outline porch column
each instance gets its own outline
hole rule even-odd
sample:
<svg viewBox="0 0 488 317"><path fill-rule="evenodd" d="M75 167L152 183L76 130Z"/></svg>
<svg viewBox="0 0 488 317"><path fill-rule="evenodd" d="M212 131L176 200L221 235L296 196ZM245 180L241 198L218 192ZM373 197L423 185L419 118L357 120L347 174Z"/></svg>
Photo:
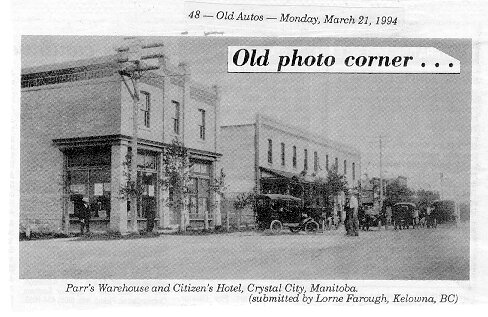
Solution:
<svg viewBox="0 0 488 317"><path fill-rule="evenodd" d="M213 216L213 220L212 223L213 227L220 226L221 226L221 210L220 205L221 199L221 195L214 190L212 190L209 199L210 205L212 209L211 211ZM218 168L217 162L213 161L211 165L211 183L214 183L216 181Z"/></svg>
<svg viewBox="0 0 488 317"><path fill-rule="evenodd" d="M213 208L214 208L213 213L213 219L214 227L216 226L220 226L222 225L221 212L221 196L219 193L213 192L213 201L214 199Z"/></svg>
<svg viewBox="0 0 488 317"><path fill-rule="evenodd" d="M169 189L164 189L163 186L160 186L159 205L158 215L160 220L159 223L159 227L164 228L168 228L170 225L170 209L168 204L169 198ZM163 165L164 164L163 159L163 154L161 154L160 157L160 162L159 167L160 165L160 172L159 172L161 175L164 168Z"/></svg>
<svg viewBox="0 0 488 317"><path fill-rule="evenodd" d="M120 192L121 186L125 185L126 180L126 176L124 173L125 166L124 165L125 159L128 149L126 142L112 146L111 151L111 201L110 224L110 230L123 234L127 233L127 201L121 197Z"/></svg>

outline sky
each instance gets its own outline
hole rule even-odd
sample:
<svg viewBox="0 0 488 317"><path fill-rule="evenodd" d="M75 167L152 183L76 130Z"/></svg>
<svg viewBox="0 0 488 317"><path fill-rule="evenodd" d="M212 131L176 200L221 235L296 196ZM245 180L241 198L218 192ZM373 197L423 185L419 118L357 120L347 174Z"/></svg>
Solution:
<svg viewBox="0 0 488 317"><path fill-rule="evenodd" d="M394 39L326 38L162 37L146 39L162 41L165 45L164 50L172 63L186 62L189 66L192 79L210 86L216 84L222 88L221 109L222 124L250 122L258 112L325 137L354 146L362 152L362 173L379 177L379 137L382 136L383 152L383 177L407 176L409 187L415 189L440 190L445 198L468 201L470 188L471 136L471 41L462 39ZM461 74L395 74L267 73L227 73L227 46L367 46L434 47L459 60L461 64ZM112 54L122 41L120 37L82 36L23 36L21 46L21 57L22 67L28 67Z"/></svg>

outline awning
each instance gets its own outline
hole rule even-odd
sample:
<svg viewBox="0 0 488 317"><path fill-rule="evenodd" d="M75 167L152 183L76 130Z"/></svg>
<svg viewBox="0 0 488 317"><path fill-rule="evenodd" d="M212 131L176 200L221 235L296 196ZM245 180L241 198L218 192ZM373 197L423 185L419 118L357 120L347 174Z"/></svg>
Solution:
<svg viewBox="0 0 488 317"><path fill-rule="evenodd" d="M302 176L298 174L289 172L272 169L263 167L260 167L261 175L262 178L283 178L296 181L299 182L309 183L313 183L313 179L312 177Z"/></svg>
<svg viewBox="0 0 488 317"><path fill-rule="evenodd" d="M257 196L258 198L263 197L265 197L274 200L279 200L292 201L301 202L301 199L298 198L290 195L274 194L262 194Z"/></svg>

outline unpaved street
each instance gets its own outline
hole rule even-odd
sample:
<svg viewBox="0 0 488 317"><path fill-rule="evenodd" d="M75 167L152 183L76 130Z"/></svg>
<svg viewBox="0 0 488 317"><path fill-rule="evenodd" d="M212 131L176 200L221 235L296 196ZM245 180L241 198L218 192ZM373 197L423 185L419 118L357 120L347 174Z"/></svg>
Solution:
<svg viewBox="0 0 488 317"><path fill-rule="evenodd" d="M315 234L290 234L268 235L258 232L248 232L194 236L166 235L153 238L128 240L82 241L71 239L28 241L20 241L20 278L27 278L138 279L346 279L425 280L452 280L469 279L469 228L466 223L457 228L444 226L433 229L414 229L399 231L388 230L361 232L359 237L345 237L342 230Z"/></svg>

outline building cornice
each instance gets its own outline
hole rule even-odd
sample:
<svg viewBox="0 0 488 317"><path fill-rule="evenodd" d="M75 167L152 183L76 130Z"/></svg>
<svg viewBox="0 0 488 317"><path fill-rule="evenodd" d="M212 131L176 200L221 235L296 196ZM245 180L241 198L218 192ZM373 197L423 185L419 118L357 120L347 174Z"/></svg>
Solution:
<svg viewBox="0 0 488 317"><path fill-rule="evenodd" d="M324 137L299 128L291 125L289 125L266 116L259 114L261 125L292 136L300 138L304 140L325 146L341 152L360 157L360 151L346 144L340 143Z"/></svg>
<svg viewBox="0 0 488 317"><path fill-rule="evenodd" d="M76 147L97 146L118 144L125 143L131 140L130 136L119 134L113 135L94 136L86 137L65 138L57 139L52 140L55 146L56 146L62 150L68 148ZM216 158L221 156L223 154L199 149L191 148L187 148L191 155L202 157ZM153 148L162 150L164 148L172 144L167 143L144 139L138 137L138 143L142 145L153 147Z"/></svg>

